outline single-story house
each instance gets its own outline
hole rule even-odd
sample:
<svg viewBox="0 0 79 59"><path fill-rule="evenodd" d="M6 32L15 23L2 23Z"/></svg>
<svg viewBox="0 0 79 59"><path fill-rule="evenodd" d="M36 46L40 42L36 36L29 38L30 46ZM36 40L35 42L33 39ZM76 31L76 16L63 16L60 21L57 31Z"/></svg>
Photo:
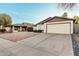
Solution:
<svg viewBox="0 0 79 59"><path fill-rule="evenodd" d="M27 31L28 28L33 28L34 26L34 24L28 23L24 23L20 24L15 24L11 25L11 29L13 32L26 31Z"/></svg>
<svg viewBox="0 0 79 59"><path fill-rule="evenodd" d="M43 30L44 33L54 33L67 34L72 34L73 32L73 23L75 19L70 18L66 18L57 16L53 17L50 17L36 24L36 25L35 29L39 30Z"/></svg>
<svg viewBox="0 0 79 59"><path fill-rule="evenodd" d="M23 23L19 24L14 24L6 27L0 26L0 29L6 29L7 32L11 32L9 31L14 32L15 32L28 31L33 31L33 29L35 25L31 23Z"/></svg>

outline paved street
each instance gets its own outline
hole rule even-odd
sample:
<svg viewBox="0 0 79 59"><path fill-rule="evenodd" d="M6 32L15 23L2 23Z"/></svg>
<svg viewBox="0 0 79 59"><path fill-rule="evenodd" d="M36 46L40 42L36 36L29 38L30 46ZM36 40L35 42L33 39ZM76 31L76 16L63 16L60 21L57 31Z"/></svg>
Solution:
<svg viewBox="0 0 79 59"><path fill-rule="evenodd" d="M22 39L15 42L1 38L0 39L0 56L73 56L73 52L72 45L71 35L61 34L49 34L39 33L39 34L32 36L28 38Z"/></svg>

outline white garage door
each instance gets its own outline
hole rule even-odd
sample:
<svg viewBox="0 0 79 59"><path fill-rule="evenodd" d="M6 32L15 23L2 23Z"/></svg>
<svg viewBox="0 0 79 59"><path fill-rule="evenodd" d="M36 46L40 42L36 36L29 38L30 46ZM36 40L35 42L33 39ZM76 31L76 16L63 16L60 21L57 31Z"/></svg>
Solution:
<svg viewBox="0 0 79 59"><path fill-rule="evenodd" d="M62 24L49 24L48 23L46 32L49 33L57 33L70 34L71 32L71 24L69 23L64 23Z"/></svg>

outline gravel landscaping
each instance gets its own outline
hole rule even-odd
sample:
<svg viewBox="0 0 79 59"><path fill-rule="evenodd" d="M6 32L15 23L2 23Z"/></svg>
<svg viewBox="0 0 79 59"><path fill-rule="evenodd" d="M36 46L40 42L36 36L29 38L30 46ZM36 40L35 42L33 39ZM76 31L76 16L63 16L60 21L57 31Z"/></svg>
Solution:
<svg viewBox="0 0 79 59"><path fill-rule="evenodd" d="M72 37L73 48L74 52L74 56L79 56L79 35L78 37L79 34L73 34Z"/></svg>
<svg viewBox="0 0 79 59"><path fill-rule="evenodd" d="M1 38L12 41L12 42L16 42L20 40L24 40L23 39L31 37L37 35L37 33L29 32L16 32L14 33L5 33L0 35L0 39Z"/></svg>

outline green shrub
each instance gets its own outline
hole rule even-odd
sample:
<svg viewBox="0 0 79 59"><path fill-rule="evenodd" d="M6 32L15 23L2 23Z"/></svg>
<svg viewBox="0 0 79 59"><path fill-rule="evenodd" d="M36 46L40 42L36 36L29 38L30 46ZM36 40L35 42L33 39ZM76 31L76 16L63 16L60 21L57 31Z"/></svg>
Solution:
<svg viewBox="0 0 79 59"><path fill-rule="evenodd" d="M37 30L33 30L33 32L37 32Z"/></svg>
<svg viewBox="0 0 79 59"><path fill-rule="evenodd" d="M6 29L0 29L0 32L6 32Z"/></svg>
<svg viewBox="0 0 79 59"><path fill-rule="evenodd" d="M33 32L35 32L40 33L44 31L42 30L33 30Z"/></svg>

